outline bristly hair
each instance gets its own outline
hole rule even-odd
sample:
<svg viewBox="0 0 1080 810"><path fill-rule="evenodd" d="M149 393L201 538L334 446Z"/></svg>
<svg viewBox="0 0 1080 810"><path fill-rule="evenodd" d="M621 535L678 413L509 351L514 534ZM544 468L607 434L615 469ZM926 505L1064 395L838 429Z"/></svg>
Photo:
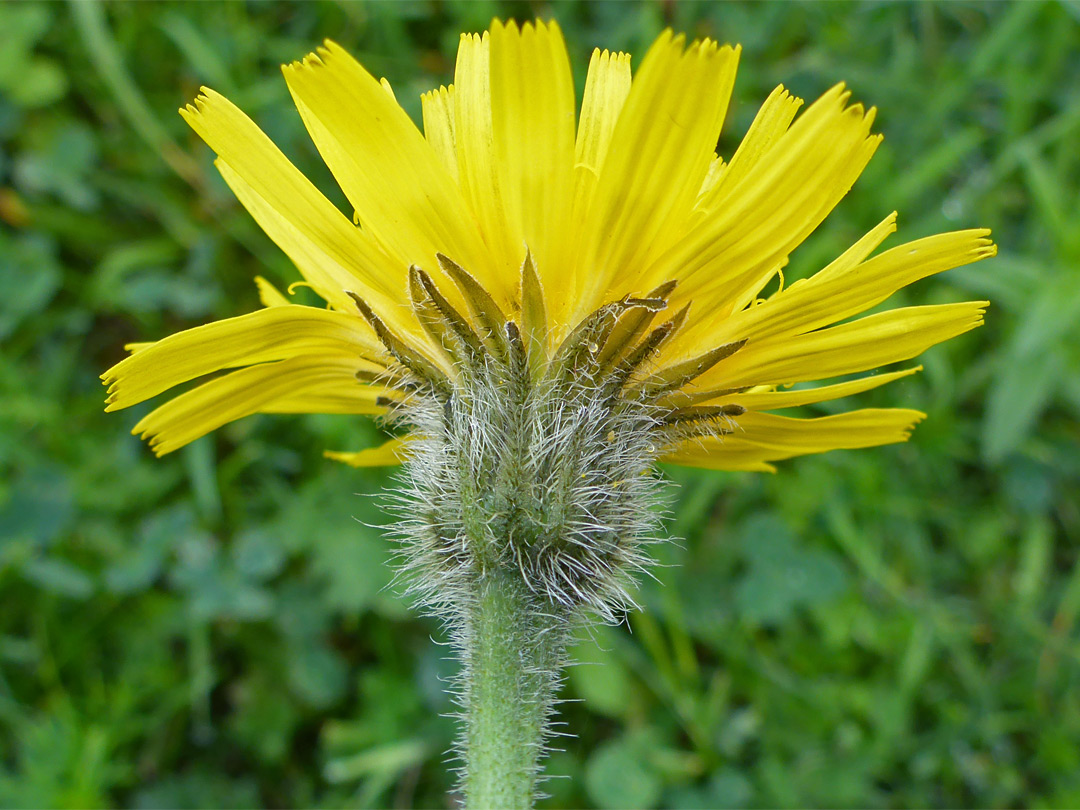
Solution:
<svg viewBox="0 0 1080 810"><path fill-rule="evenodd" d="M691 437L729 433L741 407L674 407L657 403L742 346L733 343L654 373L649 362L685 321L686 308L650 331L649 327L675 285L669 282L640 298L626 297L601 306L575 326L548 357L534 336L547 326L525 308L522 326L506 317L471 276L445 256L439 256L441 268L452 279L471 316L460 313L423 269L410 269L410 289L414 313L427 332L443 347L455 375L441 374L436 363L407 349L358 297L359 311L371 322L394 362L390 380L401 380L402 400L388 418L407 428L412 437L399 488L388 504L399 519L393 530L399 543L399 579L422 608L452 622L469 603L478 577L495 569L512 571L543 609L574 621L587 615L614 623L635 604L631 594L635 576L648 566L647 545L659 539L664 482L654 471L655 460L667 447ZM526 301L534 267L527 256L522 271L522 296Z"/></svg>
<svg viewBox="0 0 1080 810"><path fill-rule="evenodd" d="M548 738L569 636L576 626L593 619L615 624L634 606L635 575L646 572L648 545L659 541L666 481L653 470L657 459L669 446L693 437L729 433L742 407L673 404L669 396L743 344L730 344L656 372L653 357L686 321L686 308L651 329L675 285L668 282L640 298L626 297L606 304L587 316L548 354L542 300L529 292L537 282L529 255L521 271L521 324L504 316L494 301L465 270L441 255L440 265L469 314L462 313L424 270L413 266L409 276L413 313L446 357L424 357L395 335L358 296L355 303L386 347L389 372L380 382L400 392L388 419L412 436L397 490L388 497L400 564L396 580L421 608L443 621L463 664L451 694L465 714L471 702L470 652L484 614L477 601L493 581L527 607L521 625L509 629L532 700L520 710L532 712L541 746ZM456 751L469 748L463 735Z"/></svg>

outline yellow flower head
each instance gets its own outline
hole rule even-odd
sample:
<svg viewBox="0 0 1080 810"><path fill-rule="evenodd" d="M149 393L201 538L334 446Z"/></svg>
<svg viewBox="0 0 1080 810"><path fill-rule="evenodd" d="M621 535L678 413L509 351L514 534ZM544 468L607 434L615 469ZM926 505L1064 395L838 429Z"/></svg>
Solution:
<svg viewBox="0 0 1080 810"><path fill-rule="evenodd" d="M238 108L208 88L180 114L218 155L216 166L242 203L329 307L296 306L263 279L257 279L264 309L141 345L102 377L109 386L108 410L123 409L206 374L226 372L158 407L135 426L159 454L168 453L230 421L258 412L392 414L418 397L453 398L464 376L519 362L533 384L565 378L606 390L606 402L648 403L656 457L691 466L770 471L770 462L798 455L904 441L923 414L904 409L866 409L814 419L791 418L770 412L856 394L915 372L914 368L807 389L779 390L789 384L849 375L910 358L981 323L986 301L893 309L849 321L915 280L995 254L986 229L936 235L871 255L896 226L893 213L823 270L761 299L762 291L856 181L881 139L871 132L873 117L839 84L799 113L803 103L780 86L767 98L740 147L729 157L714 153L736 73L740 49L662 33L632 76L629 55L594 51L578 116L567 49L556 23L493 23L488 33L461 36L454 84L423 95L423 133L399 106L386 79L378 81L333 41L283 73L309 133L355 211L352 221L340 213ZM364 452L329 454L354 465L392 463L409 452L409 437Z"/></svg>

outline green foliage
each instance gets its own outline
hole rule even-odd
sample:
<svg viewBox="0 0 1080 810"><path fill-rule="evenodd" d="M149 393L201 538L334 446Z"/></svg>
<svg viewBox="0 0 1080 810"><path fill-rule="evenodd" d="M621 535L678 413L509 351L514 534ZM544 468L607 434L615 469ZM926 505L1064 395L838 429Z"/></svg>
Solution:
<svg viewBox="0 0 1080 810"><path fill-rule="evenodd" d="M557 16L570 44L579 89L593 45L641 52L664 25L743 43L742 66L720 151L730 153L768 91L780 81L807 99L843 78L879 115L886 142L836 214L793 256L793 278L819 268L896 207L904 240L955 227L992 226L1002 256L919 284L889 303L930 303L984 296L993 302L985 327L926 354L925 373L860 397L859 404L917 406L930 414L909 445L794 460L774 476L669 471L679 483L672 530L684 540L655 550L663 564L639 594L646 610L580 641L561 714L574 733L551 758L548 806L1074 806L1080 803L1080 434L1080 61L1080 19L1074 3L515 3L396 3L0 4L0 555L0 806L447 806L444 756L453 732L440 627L415 618L392 588L376 493L389 479L324 462L322 449L360 449L378 438L370 423L334 417L251 417L161 461L126 433L140 413L104 414L98 374L122 356L122 345L254 308L257 272L284 286L296 275L215 176L211 156L174 113L204 82L231 96L334 200L342 200L304 133L276 67L332 36L393 82L397 96L416 117L419 92L450 78L458 31L485 27L491 16Z"/></svg>

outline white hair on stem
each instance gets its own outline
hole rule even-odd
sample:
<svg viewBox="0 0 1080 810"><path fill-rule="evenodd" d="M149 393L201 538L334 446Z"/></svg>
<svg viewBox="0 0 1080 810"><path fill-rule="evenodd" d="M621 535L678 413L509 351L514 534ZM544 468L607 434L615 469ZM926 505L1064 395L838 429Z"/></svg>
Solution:
<svg viewBox="0 0 1080 810"><path fill-rule="evenodd" d="M493 314L494 302L473 282L457 287L474 316L471 320L458 312L421 269L409 270L415 316L445 353L455 374L448 376L392 333L360 298L353 298L387 348L389 371L385 379L402 391L388 418L394 425L407 428L413 438L397 490L388 497L400 564L394 581L424 610L443 621L463 666L450 691L464 721L457 747L463 788L473 776L466 756L480 722L469 713L475 697L476 667L512 668L519 709L511 721L532 726L521 745L534 789L566 660L565 646L572 630L593 620L616 624L634 607L635 575L648 572L647 546L660 541L666 481L654 472L655 460L671 445L689 438L730 434L741 407L673 406L663 399L743 344L730 344L663 370L650 367L658 350L685 321L686 308L650 332L649 325L675 285L668 283L644 298L627 297L602 306L572 329L550 356L534 341L526 345L517 322ZM511 603L509 623L492 620L491 601ZM498 635L513 658L500 660L485 636ZM468 274L453 264L454 283Z"/></svg>

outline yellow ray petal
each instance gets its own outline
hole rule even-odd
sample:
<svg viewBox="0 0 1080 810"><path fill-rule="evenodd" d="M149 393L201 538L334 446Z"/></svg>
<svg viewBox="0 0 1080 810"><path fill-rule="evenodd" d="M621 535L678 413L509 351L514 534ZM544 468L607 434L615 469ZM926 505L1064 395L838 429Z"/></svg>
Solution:
<svg viewBox="0 0 1080 810"><path fill-rule="evenodd" d="M357 452L346 452L324 451L324 457L345 463L354 467L392 466L400 464L408 457L410 443L414 440L412 436L404 436L392 439L377 447L367 449Z"/></svg>
<svg viewBox="0 0 1080 810"><path fill-rule="evenodd" d="M758 166L764 156L787 130L803 100L793 96L780 84L766 99L729 164L718 169L703 185L696 206L704 214L718 209L726 204L733 189Z"/></svg>
<svg viewBox="0 0 1080 810"><path fill-rule="evenodd" d="M400 273L386 255L373 247L369 257L380 263L367 269L379 272L378 284L370 284L357 278L341 263L342 257L330 246L296 227L280 211L269 204L226 163L219 158L216 162L218 170L237 198L262 229L293 262L308 282L296 282L288 287L290 295L296 286L309 286L342 313L356 313L356 307L348 292L355 292L366 300L397 329L407 332L418 332L415 320L400 308L400 292L386 282ZM358 229L350 223L335 208L335 214L348 229L353 242L366 240ZM359 329L367 331L367 324L363 322ZM344 283L344 287L334 286Z"/></svg>
<svg viewBox="0 0 1080 810"><path fill-rule="evenodd" d="M405 270L413 262L431 269L437 252L446 253L488 282L490 273L485 249L457 186L440 161L436 153L403 110L372 75L338 45L328 40L318 53L283 68L287 84L312 139L352 205L361 224Z"/></svg>
<svg viewBox="0 0 1080 810"><path fill-rule="evenodd" d="M687 294L695 294L702 301L741 301L758 292L763 285L758 279L762 270L786 263L788 254L803 241L825 218L851 187L871 158L881 140L881 136L870 136L851 147L831 166L831 176L824 181L808 181L798 202L786 205L776 211L776 217L772 222L773 231L763 228L725 256L723 270L715 281L707 283L699 293L693 293L693 286L688 287ZM874 114L872 110L863 120L867 132ZM711 270L721 269L713 264Z"/></svg>
<svg viewBox="0 0 1080 810"><path fill-rule="evenodd" d="M361 384L353 377L349 379L343 379L337 383L279 399L259 408L258 412L285 414L310 413L367 415L380 415L388 412L388 407L376 400L382 396L394 396L392 390Z"/></svg>
<svg viewBox="0 0 1080 810"><path fill-rule="evenodd" d="M725 259L731 264L721 276L719 282L708 285L697 297L704 302L734 301L741 302L758 293L764 285L758 278L761 270L786 265L789 253L805 240L829 214L850 189L873 155L883 137L879 135L868 137L854 147L835 164L833 181L817 187L820 195L807 194L803 200L804 207L789 206L777 212L777 221L785 224L772 233L758 233L755 240L749 240ZM872 109L864 120L866 129L870 127L874 113ZM783 247L777 247L774 241L779 239ZM745 267L741 274L734 272L741 267ZM734 306L728 312L738 311ZM687 293L692 294L692 288L688 288Z"/></svg>
<svg viewBox="0 0 1080 810"><path fill-rule="evenodd" d="M558 256L570 249L565 238L572 189L573 137L573 87L562 33L555 24L518 27L496 23L482 35L461 35L455 72L455 143L458 155L458 178L500 272L500 284L492 291L506 303L514 299L518 271L527 245L534 254L541 277L564 263Z"/></svg>
<svg viewBox="0 0 1080 810"><path fill-rule="evenodd" d="M895 372L873 375L837 384L807 389L783 391L767 390L754 390L700 401L699 405L736 403L750 410L764 411L795 407L838 399L874 389L922 370L922 365L913 368Z"/></svg>
<svg viewBox="0 0 1080 810"><path fill-rule="evenodd" d="M372 404L372 412L382 412L374 404L375 397L385 394L385 389L366 386L355 380L355 373L359 364L353 357L310 354L234 371L204 384L173 399L151 412L134 427L132 432L148 440L155 453L160 456L179 448L227 423L263 410L273 410L274 402L294 400L308 390L317 391L351 378L361 398L366 388Z"/></svg>
<svg viewBox="0 0 1080 810"><path fill-rule="evenodd" d="M578 267L589 279L577 308L580 315L596 307L601 297L607 299L640 287L656 286L639 281L652 256L662 253L682 231L710 165L735 76L739 50L710 41L696 42L684 51L685 37L674 37L668 30L652 45L635 77L606 152L580 251Z"/></svg>
<svg viewBox="0 0 1080 810"><path fill-rule="evenodd" d="M630 54L621 52L615 53L596 48L591 57L584 89L582 106L575 147L575 164L588 171L590 176L595 179L599 174L623 106L631 88Z"/></svg>
<svg viewBox="0 0 1080 810"><path fill-rule="evenodd" d="M421 99L424 130L425 137L448 174L457 181L458 173L454 126L454 85L450 84L422 94Z"/></svg>
<svg viewBox="0 0 1080 810"><path fill-rule="evenodd" d="M749 412L738 418L739 431L731 436L711 440L722 442L730 438L735 443L742 442L772 449L785 454L772 457L780 458L835 449L853 449L905 441L909 438L913 427L927 417L917 410L895 408L879 409L867 408L830 416L802 419L764 413Z"/></svg>
<svg viewBox="0 0 1080 810"><path fill-rule="evenodd" d="M710 193L715 187L727 170L727 165L722 157L715 153L710 164L698 195L694 210L695 215L707 214L707 210L704 210L700 207L703 199L706 199Z"/></svg>
<svg viewBox="0 0 1080 810"><path fill-rule="evenodd" d="M503 189L498 185L491 100L490 61L490 34L462 34L459 41L454 78L454 130L460 188L481 227L485 240L495 258L503 263L513 252L514 246L505 221Z"/></svg>
<svg viewBox="0 0 1080 810"><path fill-rule="evenodd" d="M374 415L387 413L390 403L400 402L405 395L389 387L375 383L361 383L356 375L359 370L369 375L375 375L384 370L381 366L362 360L342 365L332 359L330 365L335 369L325 381L274 400L259 409L259 413L304 413L361 414Z"/></svg>
<svg viewBox="0 0 1080 810"><path fill-rule="evenodd" d="M827 378L866 370L914 357L931 346L975 328L983 323L983 312L989 304L985 301L903 308L867 316L856 321L794 337L776 337L749 344L702 375L695 384L701 389L723 388L790 383Z"/></svg>
<svg viewBox="0 0 1080 810"><path fill-rule="evenodd" d="M178 384L221 369L285 359L299 355L321 352L328 356L379 357L383 350L362 326L360 317L295 304L267 308L244 315L211 323L171 335L129 356L103 374L102 379L109 387L107 412L125 408L152 397Z"/></svg>
<svg viewBox="0 0 1080 810"><path fill-rule="evenodd" d="M889 236L896 231L897 212L893 211L878 224L828 265L813 275L819 283L836 275L848 272L867 259L874 250Z"/></svg>
<svg viewBox="0 0 1080 810"><path fill-rule="evenodd" d="M895 231L896 211L892 213L826 267L816 274L815 278L824 279L832 274L850 269L866 258L887 236ZM786 256L779 260L777 264L767 269L759 278L751 280L744 286L741 295L734 299L730 307L725 307L725 311L738 314L755 300L759 291L787 265L788 260ZM723 321L710 324L700 323L693 323L694 335L685 334L681 337L684 343L702 342L708 344L711 339L709 335L711 326L718 325Z"/></svg>
<svg viewBox="0 0 1080 810"><path fill-rule="evenodd" d="M676 298L691 298L722 316L745 295L747 286L759 284L764 272L781 264L787 255L811 233L855 182L881 138L868 135L875 111L864 112L861 105L846 107L849 95L838 85L809 107L741 179L731 184L722 204L648 268L647 280L682 278Z"/></svg>
<svg viewBox="0 0 1080 810"><path fill-rule="evenodd" d="M494 169L497 175L492 184L500 190L509 254L500 258L509 278L516 282L527 245L541 279L550 291L565 274L566 257L574 248L567 238L572 206L576 102L569 59L561 31L555 22L518 25L494 21L490 31L490 84Z"/></svg>
<svg viewBox="0 0 1080 810"><path fill-rule="evenodd" d="M222 177L240 202L267 235L290 259L300 272L307 285L341 312L355 312L355 307L345 290L351 290L370 299L382 309L393 311L394 289L386 283L397 272L389 258L376 247L368 245L369 259L378 263L368 267L366 271L379 270L378 276L370 280L359 278L352 268L355 258L349 263L344 252L357 243L368 240L336 209L327 213L328 217L336 219L338 227L332 243L320 238L319 234L296 227L291 219L257 192L230 164L219 157L214 163ZM290 295L294 286L306 286L304 281L289 286Z"/></svg>
<svg viewBox="0 0 1080 810"><path fill-rule="evenodd" d="M261 276L256 276L255 281L261 303L266 307L287 305L291 302L270 282Z"/></svg>
<svg viewBox="0 0 1080 810"><path fill-rule="evenodd" d="M838 449L855 449L907 441L915 425L926 417L922 412L906 409L863 409L836 415L811 419L796 419L770 414L749 412L737 418L736 433L686 442L662 459L674 463L718 469L754 469L749 465Z"/></svg>
<svg viewBox="0 0 1080 810"><path fill-rule="evenodd" d="M352 311L351 303L341 290L351 289L376 290L393 296L397 290L387 258L349 222L281 152L246 115L221 95L204 87L200 96L180 112L191 127L220 156L219 171L226 164L223 174L235 191L239 182L248 190L242 202L250 210L255 199L261 208L274 212L274 217L263 216L260 222L284 222L328 259L324 262L310 263L300 271L313 274L306 278L317 293L340 309ZM279 244L280 234L268 233ZM404 279L406 268L402 267L397 274Z"/></svg>
<svg viewBox="0 0 1080 810"><path fill-rule="evenodd" d="M698 441L684 443L659 458L659 462L713 470L762 472L776 472L776 467L765 460L769 453L765 449L757 447L726 448L722 453L716 451L711 443L707 446Z"/></svg>
<svg viewBox="0 0 1080 810"><path fill-rule="evenodd" d="M996 248L988 238L989 230L978 229L936 235L893 248L861 264L849 262L846 267L841 266L848 254L813 277L798 281L761 304L748 308L717 324L699 328L700 339L708 345L717 345L737 339L758 341L777 336L802 334L858 314L879 304L899 289L933 274L971 263L996 254Z"/></svg>
<svg viewBox="0 0 1080 810"><path fill-rule="evenodd" d="M631 87L630 54L595 50L591 58L586 80L575 149L574 191L573 212L570 227L573 235L566 240L569 245L580 244L580 234L586 226L586 217L592 203L601 168L622 109ZM568 272L559 283L565 293L548 302L554 322L565 322L575 299L582 295L587 268L580 268L575 278L567 278ZM567 262L567 268L573 268L573 262Z"/></svg>

